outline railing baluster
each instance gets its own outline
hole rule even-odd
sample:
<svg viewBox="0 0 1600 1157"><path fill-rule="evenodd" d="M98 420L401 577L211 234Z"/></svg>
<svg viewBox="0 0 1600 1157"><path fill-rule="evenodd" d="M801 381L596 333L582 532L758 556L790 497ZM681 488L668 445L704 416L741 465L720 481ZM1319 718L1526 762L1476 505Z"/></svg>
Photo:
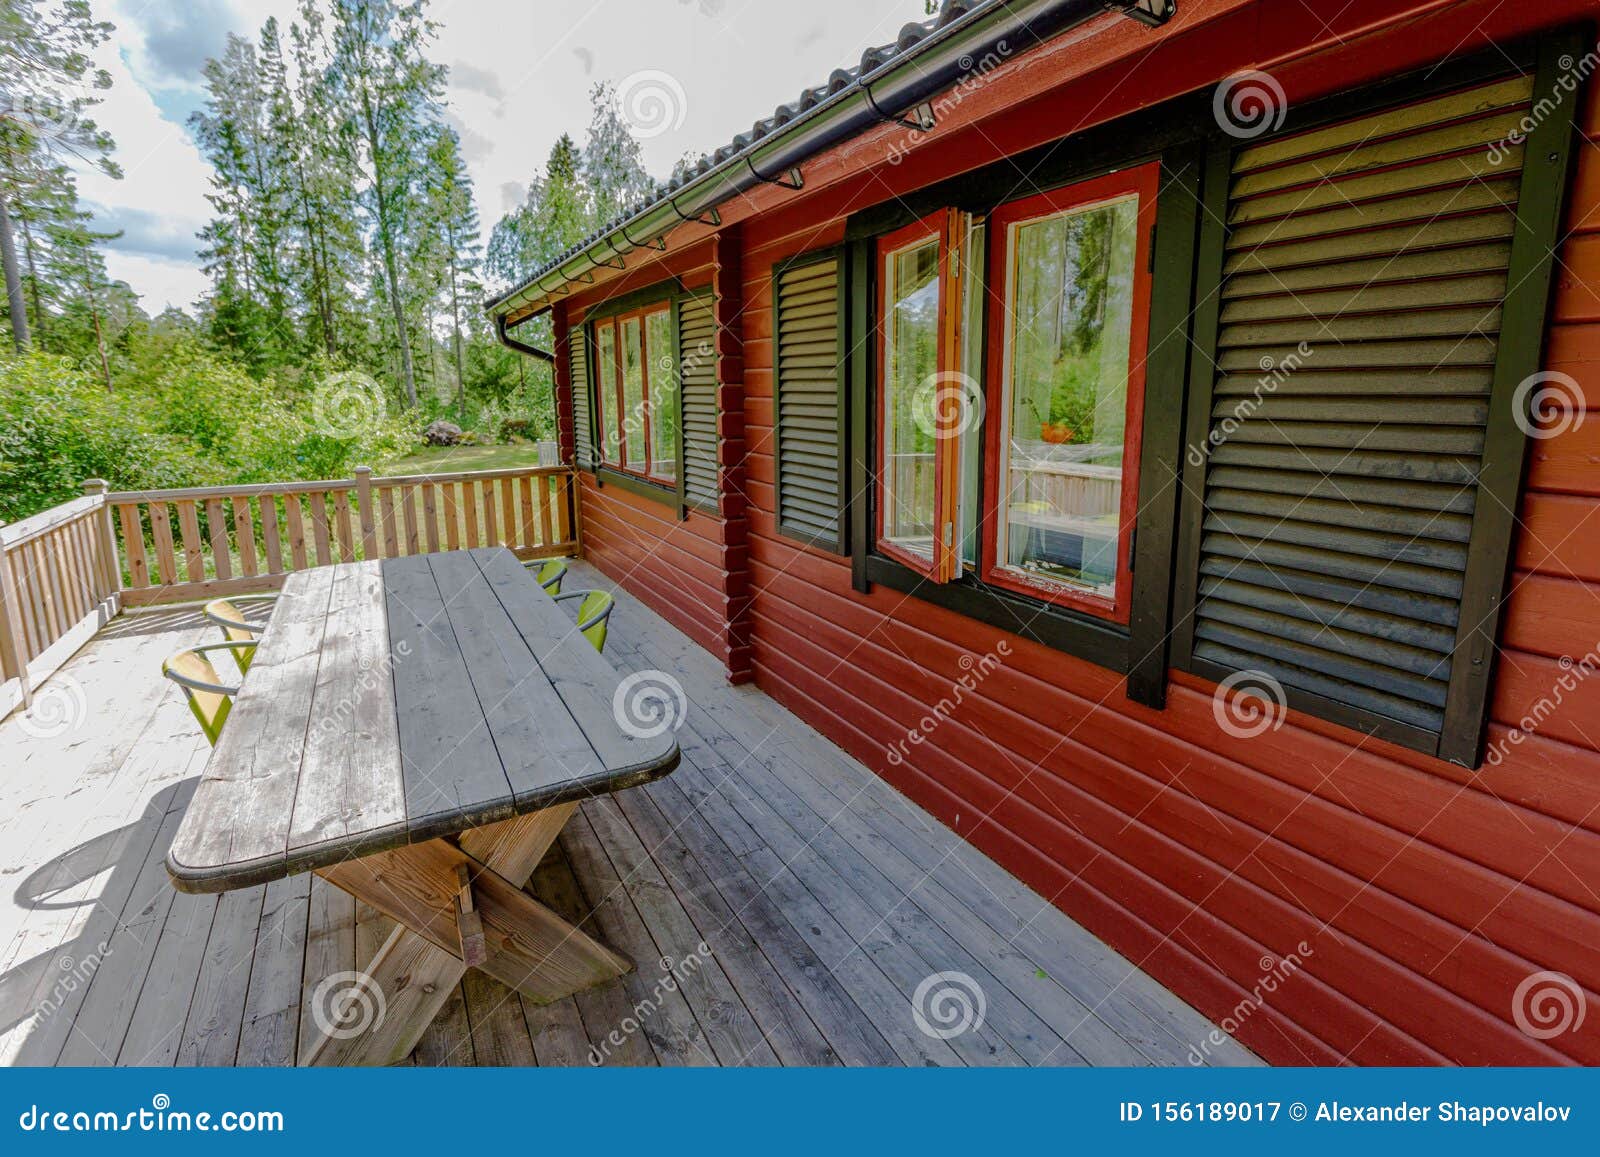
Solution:
<svg viewBox="0 0 1600 1157"><path fill-rule="evenodd" d="M184 552L187 575L190 582L201 582L205 579L204 556L201 548L198 521L195 501L181 500L176 503Z"/></svg>
<svg viewBox="0 0 1600 1157"><path fill-rule="evenodd" d="M466 544L469 549L481 546L480 529L480 502L477 482L469 479L461 482L463 515L465 522Z"/></svg>
<svg viewBox="0 0 1600 1157"><path fill-rule="evenodd" d="M251 512L249 496L235 496L232 500L233 530L243 576L252 578L258 574L258 562L256 553L254 524Z"/></svg>
<svg viewBox="0 0 1600 1157"><path fill-rule="evenodd" d="M541 537L541 545L547 547L553 545L556 541L552 515L552 500L553 488L550 484L553 480L548 475L524 480L524 485L535 492L540 517Z"/></svg>
<svg viewBox="0 0 1600 1157"><path fill-rule="evenodd" d="M400 495L405 532L406 555L420 554L415 496L415 485L401 486Z"/></svg>
<svg viewBox="0 0 1600 1157"><path fill-rule="evenodd" d="M357 496L362 534L362 548L364 559L374 559L380 557L377 535L371 483L371 467L361 466L356 469Z"/></svg>
<svg viewBox="0 0 1600 1157"><path fill-rule="evenodd" d="M303 511L300 493L287 493L285 497L285 512L290 544L292 565L294 570L302 570L307 568L307 558Z"/></svg>
<svg viewBox="0 0 1600 1157"><path fill-rule="evenodd" d="M220 580L227 580L232 578L232 568L229 535L222 502L219 498L207 499L206 508L209 533L213 556L213 567L216 578Z"/></svg>
<svg viewBox="0 0 1600 1157"><path fill-rule="evenodd" d="M422 506L424 527L424 539L428 553L436 553L439 548L438 517L436 508L435 485L430 482L424 482L421 487Z"/></svg>
<svg viewBox="0 0 1600 1157"><path fill-rule="evenodd" d="M334 492L335 523L341 561L351 562L356 560L349 495L347 491L341 489Z"/></svg>
<svg viewBox="0 0 1600 1157"><path fill-rule="evenodd" d="M329 565L331 561L329 530L325 497L322 492L313 491L308 496L317 562L319 566Z"/></svg>
<svg viewBox="0 0 1600 1157"><path fill-rule="evenodd" d="M123 552L127 560L129 580L130 585L136 588L147 588L150 584L142 523L138 506L125 503L117 508L122 532Z"/></svg>
<svg viewBox="0 0 1600 1157"><path fill-rule="evenodd" d="M448 481L441 485L443 514L445 525L447 549L454 551L460 548L461 540L460 529L458 525L457 483Z"/></svg>
<svg viewBox="0 0 1600 1157"><path fill-rule="evenodd" d="M282 554L277 509L277 499L275 495L267 494L261 496L259 503L263 544L268 572L272 574L283 574Z"/></svg>
<svg viewBox="0 0 1600 1157"><path fill-rule="evenodd" d="M484 519L485 545L491 546L500 544L501 540L498 532L495 507L496 501L496 492L493 480L486 479L481 481L482 508Z"/></svg>
<svg viewBox="0 0 1600 1157"><path fill-rule="evenodd" d="M152 540L157 553L157 574L160 582L164 587L177 584L177 560L171 522L172 514L165 502L152 501L149 506Z"/></svg>

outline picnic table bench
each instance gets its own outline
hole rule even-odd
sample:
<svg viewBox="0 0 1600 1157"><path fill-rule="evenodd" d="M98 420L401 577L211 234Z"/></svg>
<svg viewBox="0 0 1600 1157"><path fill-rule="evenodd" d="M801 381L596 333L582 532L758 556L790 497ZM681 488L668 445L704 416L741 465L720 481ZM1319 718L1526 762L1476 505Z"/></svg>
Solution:
<svg viewBox="0 0 1600 1157"><path fill-rule="evenodd" d="M391 1063L407 1056L469 966L476 967L540 1003L622 975L632 963L526 894L521 888L582 799L658 779L676 767L680 755L670 727L626 725L617 691L622 680L509 550L490 548L336 565L289 574L232 710L167 857L168 873L180 891L215 892L252 886L309 870L393 918L398 926L342 999L348 1008L383 1009L357 1026L334 1014L305 1058L311 1064Z"/></svg>

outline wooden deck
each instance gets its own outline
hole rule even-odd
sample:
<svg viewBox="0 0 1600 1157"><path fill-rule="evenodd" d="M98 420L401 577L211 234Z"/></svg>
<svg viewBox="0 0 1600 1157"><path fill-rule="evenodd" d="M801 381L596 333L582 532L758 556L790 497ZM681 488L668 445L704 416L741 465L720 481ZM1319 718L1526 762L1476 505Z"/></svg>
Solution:
<svg viewBox="0 0 1600 1157"><path fill-rule="evenodd" d="M626 594L620 595L606 655L618 668L666 670L681 682L691 703L680 770L658 783L583 805L529 885L545 902L631 956L639 967L624 979L539 1008L477 972L470 972L410 1058L419 1065L780 1064L1186 1064L1211 1031L1210 1023L757 690L727 687L714 660ZM390 921L308 874L224 895L180 895L168 882L162 861L209 751L180 696L158 676L162 656L214 634L190 608L123 614L42 689L34 713L0 723L0 876L8 885L0 913L0 1054L8 1064L289 1065L315 1038L318 1013L390 932ZM918 1027L912 998L949 984L981 991L983 1023L947 1037ZM1232 1041L1206 1053L1207 1063L1250 1064L1256 1060ZM577 565L565 589L607 585L595 571Z"/></svg>

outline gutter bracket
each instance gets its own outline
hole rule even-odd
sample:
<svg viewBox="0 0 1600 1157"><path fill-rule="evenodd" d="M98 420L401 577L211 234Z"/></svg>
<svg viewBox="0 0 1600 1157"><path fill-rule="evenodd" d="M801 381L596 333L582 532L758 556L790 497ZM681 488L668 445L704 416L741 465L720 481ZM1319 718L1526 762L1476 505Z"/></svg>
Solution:
<svg viewBox="0 0 1600 1157"><path fill-rule="evenodd" d="M668 203L673 210L685 223L697 223L711 227L720 227L722 220L715 207L711 208L707 214L687 215L677 207L675 202L669 198Z"/></svg>
<svg viewBox="0 0 1600 1157"><path fill-rule="evenodd" d="M635 248L653 248L659 251L666 251L667 247L665 240L661 237L643 243L635 241L627 232L625 225L620 225L617 230L629 244Z"/></svg>
<svg viewBox="0 0 1600 1157"><path fill-rule="evenodd" d="M594 265L622 271L626 271L626 264L625 259L620 256L603 260L596 258L594 260Z"/></svg>
<svg viewBox="0 0 1600 1157"><path fill-rule="evenodd" d="M928 133L938 124L931 102L926 101L914 106L909 110L911 117L904 114L892 114L885 112L877 102L868 86L863 85L861 90L870 108L880 119L899 124L913 131Z"/></svg>
<svg viewBox="0 0 1600 1157"><path fill-rule="evenodd" d="M1148 27L1157 28L1165 24L1175 15L1177 7L1176 0L1104 0L1106 9L1118 12Z"/></svg>
<svg viewBox="0 0 1600 1157"><path fill-rule="evenodd" d="M759 181L779 187L791 190L801 190L804 186L803 175L799 166L791 167L783 177L769 177L760 173L755 167L752 159L747 156L746 161L752 175Z"/></svg>

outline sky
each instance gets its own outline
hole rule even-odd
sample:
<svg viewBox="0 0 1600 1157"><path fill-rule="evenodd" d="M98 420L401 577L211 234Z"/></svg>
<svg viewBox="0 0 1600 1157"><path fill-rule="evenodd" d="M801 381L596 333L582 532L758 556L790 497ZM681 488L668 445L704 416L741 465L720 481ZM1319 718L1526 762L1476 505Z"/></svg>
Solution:
<svg viewBox="0 0 1600 1157"><path fill-rule="evenodd" d="M609 79L626 95L650 173L663 179L680 156L713 150L842 65L854 65L864 47L893 40L902 24L924 18L924 0L530 0L512 4L471 0L433 0L429 11L440 28L430 56L451 70L445 99L474 182L485 240L496 221L518 202L561 131L581 143L589 119L588 88ZM197 233L209 218L209 171L185 124L204 99L200 71L206 58L221 53L228 32L253 37L268 15L287 25L298 3L288 0L91 0L95 16L117 26L100 57L115 83L94 118L114 136L124 177L114 181L95 171L79 173L80 195L101 229L124 231L107 249L108 272L132 285L152 315L169 305L189 308L208 288L195 254Z"/></svg>

